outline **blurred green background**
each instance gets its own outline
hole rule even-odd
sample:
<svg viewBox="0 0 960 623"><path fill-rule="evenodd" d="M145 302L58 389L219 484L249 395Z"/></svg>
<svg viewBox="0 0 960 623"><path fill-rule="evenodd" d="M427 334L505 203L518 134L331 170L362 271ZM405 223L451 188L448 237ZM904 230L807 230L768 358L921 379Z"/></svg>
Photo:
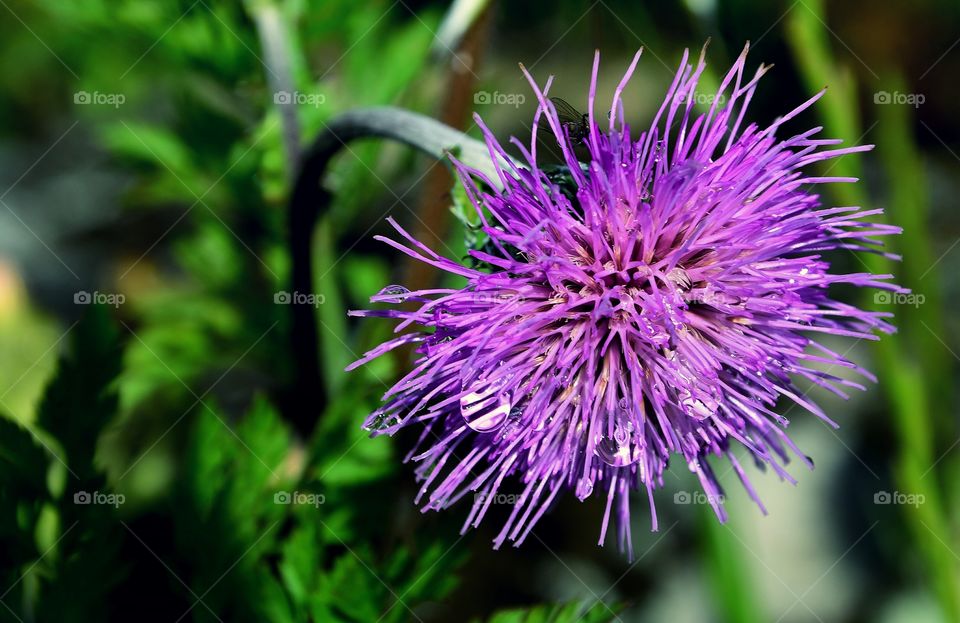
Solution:
<svg viewBox="0 0 960 623"><path fill-rule="evenodd" d="M694 0L683 2L441 2L329 0L0 0L0 380L0 621L511 621L960 622L960 433L954 388L957 379L960 215L953 207L959 192L960 4L955 2ZM686 47L696 51L710 37L708 86L750 40L750 71L762 62L777 65L760 84L748 118L767 124L827 84L827 95L786 130L824 125L825 134L878 147L825 165L833 175L857 175L860 185L833 185L825 203L879 207L905 232L890 244L903 262L841 254L832 258L840 270L891 272L914 294L894 299L849 291L849 301L895 313L899 333L876 344L837 340L833 346L877 373L880 382L846 402L811 391L841 428L789 411L792 435L817 464L813 472L792 463L796 488L766 473L753 476L770 514L764 518L727 472L729 524L718 525L682 464L657 494L661 531L651 534L645 499L636 499L633 561L596 543L604 502L562 499L521 549L490 550L498 518L461 537L467 504L437 515L416 512L408 436L369 440L359 425L407 361L389 357L348 376L342 368L389 333L389 324L349 322L346 315L388 283L429 284L434 277L373 240L391 215L438 249L462 253L464 230L448 211L456 191L445 167L385 141L357 141L344 150L324 180L335 200L315 232L315 268L326 404L291 403L290 307L274 299L289 287L286 207L299 151L338 113L360 106L394 103L479 135L470 115L478 111L498 136L526 136L535 101L516 66L521 61L541 82L555 73L554 94L584 108L593 49L602 50L601 91L608 98L638 46L646 50L624 100L634 128L648 123ZM288 422L317 419L315 433L304 439Z"/></svg>

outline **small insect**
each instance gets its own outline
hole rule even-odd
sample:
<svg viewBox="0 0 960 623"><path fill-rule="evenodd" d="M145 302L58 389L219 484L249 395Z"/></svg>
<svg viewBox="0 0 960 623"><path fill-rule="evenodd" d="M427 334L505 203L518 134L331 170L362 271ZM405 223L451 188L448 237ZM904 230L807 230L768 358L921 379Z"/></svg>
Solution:
<svg viewBox="0 0 960 623"><path fill-rule="evenodd" d="M550 100L554 104L561 127L565 129L571 141L575 144L585 141L589 131L589 124L588 115L582 113L566 101L558 97L551 97Z"/></svg>

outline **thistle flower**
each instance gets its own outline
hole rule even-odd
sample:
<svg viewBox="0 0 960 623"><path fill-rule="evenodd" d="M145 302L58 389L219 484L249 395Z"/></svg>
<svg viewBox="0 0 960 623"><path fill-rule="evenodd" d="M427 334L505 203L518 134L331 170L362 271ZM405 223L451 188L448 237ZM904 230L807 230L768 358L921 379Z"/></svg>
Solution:
<svg viewBox="0 0 960 623"><path fill-rule="evenodd" d="M453 159L488 242L471 252L469 266L440 256L390 220L403 242L377 237L395 249L464 281L463 287L411 291L392 285L370 300L404 307L351 313L397 319L397 337L364 355L351 369L404 344L417 344L414 368L386 392L384 405L365 422L372 434L392 434L405 426L422 429L418 445L407 458L417 461L423 510L446 508L473 491L473 504L463 529L478 525L500 493L513 490L515 505L494 543L522 542L560 492L570 490L582 501L595 494L606 498L600 543L614 514L621 548L630 549L630 490L646 490L654 531L658 527L653 498L671 458L678 454L698 478L720 521L725 520L720 486L707 456L725 457L752 498L766 512L733 451L742 445L760 467L770 466L781 478L794 482L785 468L790 451L812 466L783 430L789 422L774 409L790 401L837 427L796 385L801 378L846 398L843 388L864 386L830 372L843 367L874 381L872 375L819 341L822 334L876 340L875 332L893 332L883 313L865 311L830 297L831 284L898 290L887 275L833 272L824 252L842 249L883 253L877 236L898 233L898 228L863 220L882 212L854 207L822 207L814 185L857 180L806 174L808 165L872 148L865 146L825 149L842 141L818 138L819 127L779 140L780 127L813 104L823 91L764 129L743 119L764 67L745 79L746 48L721 83L706 114L693 111L705 54L693 65L687 52L649 128L635 136L625 121L621 97L641 55L639 51L615 91L608 113L594 114L599 52L594 60L584 129L562 121L547 94L553 78L541 89L524 69L538 102L529 145L510 139L523 158L518 165L477 117L499 175L498 184ZM551 129L565 160L567 185L537 160L537 135L542 123ZM582 142L590 156L583 164L576 158Z"/></svg>

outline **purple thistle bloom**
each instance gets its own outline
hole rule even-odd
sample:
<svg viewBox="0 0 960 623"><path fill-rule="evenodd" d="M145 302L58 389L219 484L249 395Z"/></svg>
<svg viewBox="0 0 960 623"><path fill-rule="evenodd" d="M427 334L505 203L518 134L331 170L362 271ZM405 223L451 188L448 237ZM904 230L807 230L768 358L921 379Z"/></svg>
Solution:
<svg viewBox="0 0 960 623"><path fill-rule="evenodd" d="M766 512L732 450L736 444L747 448L760 468L769 465L783 479L794 482L785 469L789 449L812 467L784 431L788 421L774 410L783 396L837 427L793 382L801 377L846 398L842 387L864 387L828 372L836 367L875 377L817 340L820 334L876 340L875 331L893 332L883 313L865 311L830 298L829 285L842 284L898 291L886 275L832 273L824 252L839 249L884 253L876 237L900 232L898 227L864 221L882 210L822 206L811 185L857 180L805 174L807 165L871 148L866 146L829 149L840 140L816 138L820 127L780 140L775 135L780 126L813 104L823 91L764 129L744 122L746 109L765 67L745 79L746 48L724 78L707 114L694 114L695 88L705 66L703 52L694 67L687 53L649 129L634 137L624 120L621 95L639 59L639 51L616 90L608 113L593 114L600 52L594 59L585 136L560 119L548 94L552 76L541 90L524 69L539 103L529 146L511 139L526 161L518 165L477 117L499 174L499 185L454 160L490 243L469 255L483 267L469 267L438 255L390 220L405 243L377 237L411 257L466 280L465 287L415 291L392 285L370 300L385 303L415 302L418 308L352 312L398 319L397 337L366 354L351 369L404 344L417 343L415 367L385 394L385 404L365 422L374 435L421 426L420 442L407 458L417 461L424 510L446 508L471 491L477 493L463 529L478 525L499 493L520 481L515 506L494 543L522 542L559 493L570 488L581 501L597 492L607 503L599 538L602 545L612 511L622 547L630 551L629 496L631 489L646 489L654 531L658 525L652 498L672 455L679 454L697 476L720 520L725 520L720 487L706 457L724 455L753 499ZM576 190L566 194L536 161L537 127L546 123L557 139ZM581 166L574 152L584 142L590 160Z"/></svg>

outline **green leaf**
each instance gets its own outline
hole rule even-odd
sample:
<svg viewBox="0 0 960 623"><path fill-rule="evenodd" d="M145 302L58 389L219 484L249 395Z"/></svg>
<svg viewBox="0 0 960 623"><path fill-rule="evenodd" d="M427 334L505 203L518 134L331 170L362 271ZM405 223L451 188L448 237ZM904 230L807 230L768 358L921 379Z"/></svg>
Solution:
<svg viewBox="0 0 960 623"><path fill-rule="evenodd" d="M102 142L117 156L154 164L163 169L168 168L178 175L193 169L189 147L175 134L165 128L138 122L122 122L117 124L106 126L102 131Z"/></svg>
<svg viewBox="0 0 960 623"><path fill-rule="evenodd" d="M312 470L325 487L352 486L373 482L395 471L391 440L384 437L369 439L369 433L360 427L367 415L375 409L379 401L374 382L359 383L355 393L344 392L328 408L322 417L314 437L311 453L314 458Z"/></svg>
<svg viewBox="0 0 960 623"><path fill-rule="evenodd" d="M122 351L118 332L104 306L94 305L88 308L84 317L71 331L69 352L60 358L56 375L47 388L38 412L37 425L58 440L66 455L66 462L81 482L94 476L93 462L95 450L101 431L115 414L117 406L117 396L114 382L121 369Z"/></svg>
<svg viewBox="0 0 960 623"><path fill-rule="evenodd" d="M623 609L616 607L610 608L597 601L576 601L564 604L550 605L541 605L523 609L511 609L498 612L488 619L487 623L606 623L617 619L617 613Z"/></svg>
<svg viewBox="0 0 960 623"><path fill-rule="evenodd" d="M57 502L60 532L55 552L46 552L39 561L43 570L36 620L81 621L100 617L108 606L109 595L126 571L118 555L124 536L118 532L118 501L115 506L77 502L76 494L107 495L104 479L94 465L95 448L104 427L115 416L118 400L114 382L121 369L121 346L118 332L106 308L97 304L88 308L83 318L71 331L69 351L60 358L57 373L47 388L38 413L37 424L59 442L65 453L70 475L66 490Z"/></svg>
<svg viewBox="0 0 960 623"><path fill-rule="evenodd" d="M294 531L281 547L282 557L279 568L283 583L293 602L299 609L306 606L314 590L320 573L321 555L317 531L317 522L305 521Z"/></svg>
<svg viewBox="0 0 960 623"><path fill-rule="evenodd" d="M39 557L33 534L43 505L49 498L45 481L48 460L45 452L30 432L4 416L0 416L0 547L6 562L0 569L0 580L5 587L13 588L24 568L29 562ZM18 597L17 593L12 593L10 597Z"/></svg>
<svg viewBox="0 0 960 623"><path fill-rule="evenodd" d="M338 613L337 620L345 619L352 621L377 621L382 613L381 606L390 594L387 588L374 574L370 567L370 556L366 547L356 548L352 551L347 553L337 559L331 571L324 576L325 590L329 596L327 602L332 611ZM356 599L360 595L364 595L364 599Z"/></svg>

